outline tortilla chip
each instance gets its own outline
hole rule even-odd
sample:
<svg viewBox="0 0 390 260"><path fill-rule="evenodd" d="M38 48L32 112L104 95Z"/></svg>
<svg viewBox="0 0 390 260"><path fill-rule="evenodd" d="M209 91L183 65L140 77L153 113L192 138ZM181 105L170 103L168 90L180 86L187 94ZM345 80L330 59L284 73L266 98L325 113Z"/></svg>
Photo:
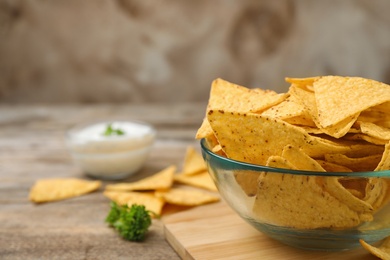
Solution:
<svg viewBox="0 0 390 260"><path fill-rule="evenodd" d="M374 123L358 121L357 123L358 123L363 134L366 134L372 137L383 140L390 140L390 129L377 125Z"/></svg>
<svg viewBox="0 0 390 260"><path fill-rule="evenodd" d="M128 205L129 207L133 204L144 205L147 210L151 211L156 214L160 215L165 202L163 199L154 196L154 193L148 192L131 192L109 191L105 190L103 194L108 198L113 201L120 205Z"/></svg>
<svg viewBox="0 0 390 260"><path fill-rule="evenodd" d="M333 163L327 161L321 160L316 160L321 166L322 167L328 172L352 172L352 170L344 166Z"/></svg>
<svg viewBox="0 0 390 260"><path fill-rule="evenodd" d="M161 198L168 203L177 205L186 206L196 206L214 202L219 201L220 197L216 195L201 191L192 189L173 188L167 191L160 191L156 192L156 196Z"/></svg>
<svg viewBox="0 0 390 260"><path fill-rule="evenodd" d="M29 199L36 203L55 201L66 199L79 196L95 191L101 187L101 181L91 181L73 178L55 178L51 179L46 179L38 180L30 190Z"/></svg>
<svg viewBox="0 0 390 260"><path fill-rule="evenodd" d="M217 191L217 189L212 179L207 171L204 171L204 172L193 175L182 174L178 174L174 176L174 181L184 184L191 185L189 186L197 187L213 191Z"/></svg>
<svg viewBox="0 0 390 260"><path fill-rule="evenodd" d="M362 246L373 255L381 259L385 260L389 260L390 258L390 237L387 237L381 244L379 247L376 247L369 244L364 241L365 240L360 239L359 241Z"/></svg>
<svg viewBox="0 0 390 260"><path fill-rule="evenodd" d="M313 83L322 77L318 76L314 76L316 77L297 78L285 77L285 81L292 84L295 84L302 88L303 87L313 86Z"/></svg>
<svg viewBox="0 0 390 260"><path fill-rule="evenodd" d="M318 108L318 119L320 124L323 128L335 125L350 117L354 116L362 111L374 106L390 101L390 86L386 84L372 80L358 77L325 76L317 80L313 83L315 94L316 103Z"/></svg>
<svg viewBox="0 0 390 260"><path fill-rule="evenodd" d="M311 117L318 128L323 132L327 134L332 137L339 138L343 136L348 133L350 129L357 119L360 113L353 114L345 118L341 121L336 124L332 125L326 127L322 126L319 117L319 113L316 101L316 97L314 93L309 91L306 91L302 89L292 86L289 90L292 96L296 97L307 110L310 113Z"/></svg>
<svg viewBox="0 0 390 260"><path fill-rule="evenodd" d="M317 178L312 176L272 173L266 173L260 175L258 184L259 186L253 209L256 218L267 223L277 225L304 229L325 228L346 228L356 226L360 224L360 218L358 213L350 209L348 206L332 196L319 185L316 180ZM266 165L273 167L295 169L286 159L279 156L271 156Z"/></svg>
<svg viewBox="0 0 390 260"><path fill-rule="evenodd" d="M275 155L280 155L284 147L289 144L298 147L309 156L313 158L321 158L328 153L342 153L346 154L351 153L355 154L366 153L371 147L363 145L340 144L321 138L309 135L304 129L286 123L281 120L268 118L261 115L250 113L239 113L220 110L216 111L210 110L208 115L208 119L223 150L228 157L236 160L250 163L264 165L270 156Z"/></svg>
<svg viewBox="0 0 390 260"><path fill-rule="evenodd" d="M234 177L237 183L245 193L247 196L252 197L256 195L257 193L257 186L258 188L257 182L260 172L256 171L235 170L234 173Z"/></svg>
<svg viewBox="0 0 390 260"><path fill-rule="evenodd" d="M343 154L326 154L324 159L328 162L344 166L351 170L355 172L369 171L373 171L377 166L381 160L382 156L381 154L376 154L358 158L352 158L347 156Z"/></svg>
<svg viewBox="0 0 390 260"><path fill-rule="evenodd" d="M132 191L153 190L168 189L172 186L174 173L176 172L176 166L172 165L155 174L135 182L123 183L111 184L106 186L106 190L125 191Z"/></svg>
<svg viewBox="0 0 390 260"><path fill-rule="evenodd" d="M287 93L278 94L272 90L250 89L218 78L212 82L209 100L206 112L207 116L209 110L227 109L240 112L259 112L279 103L288 97ZM196 138L199 139L210 136L212 132L206 116L201 125L196 134Z"/></svg>
<svg viewBox="0 0 390 260"><path fill-rule="evenodd" d="M325 172L325 169L316 161L306 154L300 149L294 146L289 144L284 147L281 156L284 158L294 166L294 168L302 170L311 171Z"/></svg>
<svg viewBox="0 0 390 260"><path fill-rule="evenodd" d="M196 174L200 172L207 171L207 168L204 160L201 154L196 151L193 146L189 146L187 149L183 167L182 173L186 175L191 175Z"/></svg>

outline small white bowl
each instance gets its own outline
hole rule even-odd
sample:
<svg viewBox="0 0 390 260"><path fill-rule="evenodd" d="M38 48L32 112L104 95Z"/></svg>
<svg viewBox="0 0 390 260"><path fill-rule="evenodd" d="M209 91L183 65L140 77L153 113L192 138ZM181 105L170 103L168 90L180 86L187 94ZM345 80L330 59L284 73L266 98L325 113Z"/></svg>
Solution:
<svg viewBox="0 0 390 260"><path fill-rule="evenodd" d="M77 125L68 131L67 136L67 145L75 163L80 166L85 173L90 176L101 179L116 180L126 178L141 169L147 159L155 139L156 133L155 129L150 125L142 122L122 120L108 120L106 121L100 121ZM104 133L110 124L114 131L120 129L123 133L119 135L118 134L106 135Z"/></svg>

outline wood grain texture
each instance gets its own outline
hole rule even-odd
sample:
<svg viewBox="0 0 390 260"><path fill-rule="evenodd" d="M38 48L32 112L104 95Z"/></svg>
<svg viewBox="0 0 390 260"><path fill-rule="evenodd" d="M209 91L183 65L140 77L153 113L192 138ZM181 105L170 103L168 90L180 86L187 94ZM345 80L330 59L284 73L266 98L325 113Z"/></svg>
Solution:
<svg viewBox="0 0 390 260"><path fill-rule="evenodd" d="M330 252L303 250L290 247L269 238L256 230L244 221L223 202L220 202L199 207L186 211L171 215L163 219L164 225L164 233L168 241L183 259L194 260L219 260L257 259L268 260L277 259L296 260L315 259L328 260L332 259L363 260L377 259L361 248L343 252Z"/></svg>
<svg viewBox="0 0 390 260"><path fill-rule="evenodd" d="M144 121L153 124L158 132L156 143L144 168L126 180L136 180L152 174L171 164L175 164L180 168L188 145L199 145L194 136L197 128L201 122L204 114L204 104L149 105L145 104L123 106L111 105L77 106L70 105L66 106L10 106L0 105L0 259L147 259L181 259L165 240L162 223L159 219L154 220L144 243L134 243L123 240L103 222L109 210L109 202L102 194L105 185L112 182L105 181L103 186L99 191L83 196L62 201L37 205L28 201L29 190L35 181L42 178L61 177L75 177L89 179L73 164L66 148L64 136L67 130L74 124L97 119L118 117Z"/></svg>

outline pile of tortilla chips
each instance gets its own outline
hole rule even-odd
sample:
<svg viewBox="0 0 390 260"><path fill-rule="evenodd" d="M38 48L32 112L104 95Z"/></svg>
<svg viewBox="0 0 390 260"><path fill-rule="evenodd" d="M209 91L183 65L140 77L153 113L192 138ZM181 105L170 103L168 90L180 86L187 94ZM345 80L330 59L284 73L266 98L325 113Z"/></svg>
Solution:
<svg viewBox="0 0 390 260"><path fill-rule="evenodd" d="M345 172L349 174L345 177L322 177L261 172L235 171L235 178L247 196L254 197L253 212L259 219L271 224L304 229L327 228L335 228L339 229L355 227L363 223L373 221L374 214L390 202L390 178L370 178L354 177L354 172L363 171L378 171L390 169L390 86L376 81L358 77L323 76L307 78L285 78L290 85L288 92L280 94L270 90L250 89L219 79L213 80L205 118L196 135L197 140L204 138L213 152L232 159L254 164L289 169L328 172Z"/></svg>
<svg viewBox="0 0 390 260"><path fill-rule="evenodd" d="M208 172L202 157L193 147L188 147L181 173L177 173L177 167L172 165L151 176L145 178L134 182L123 182L106 185L104 193L105 196L121 205L126 204L130 206L134 204L144 205L147 209L158 215L162 213L163 206L167 204L192 207L221 200L220 199L217 190ZM98 190L101 186L101 181L95 181L72 178L54 178L38 180L30 190L29 199L36 203L48 202L61 200L79 196Z"/></svg>
<svg viewBox="0 0 390 260"><path fill-rule="evenodd" d="M221 200L216 192L217 189L208 173L205 163L201 155L192 147L188 147L181 173L178 173L176 165L172 165L149 177L133 182L111 184L106 186L104 193L105 196L119 204L143 204L148 210L152 211L158 215L161 215L163 208L165 204L190 207L218 201Z"/></svg>

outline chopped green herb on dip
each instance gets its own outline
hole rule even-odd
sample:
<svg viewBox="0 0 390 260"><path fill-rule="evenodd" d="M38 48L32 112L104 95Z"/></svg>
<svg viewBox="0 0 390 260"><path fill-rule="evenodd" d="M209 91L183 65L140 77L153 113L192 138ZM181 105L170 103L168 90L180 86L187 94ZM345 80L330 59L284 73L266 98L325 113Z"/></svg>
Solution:
<svg viewBox="0 0 390 260"><path fill-rule="evenodd" d="M120 135L124 135L125 133L124 131L119 128L118 129L114 129L112 126L112 124L108 124L106 128L104 133L102 134L105 136Z"/></svg>

